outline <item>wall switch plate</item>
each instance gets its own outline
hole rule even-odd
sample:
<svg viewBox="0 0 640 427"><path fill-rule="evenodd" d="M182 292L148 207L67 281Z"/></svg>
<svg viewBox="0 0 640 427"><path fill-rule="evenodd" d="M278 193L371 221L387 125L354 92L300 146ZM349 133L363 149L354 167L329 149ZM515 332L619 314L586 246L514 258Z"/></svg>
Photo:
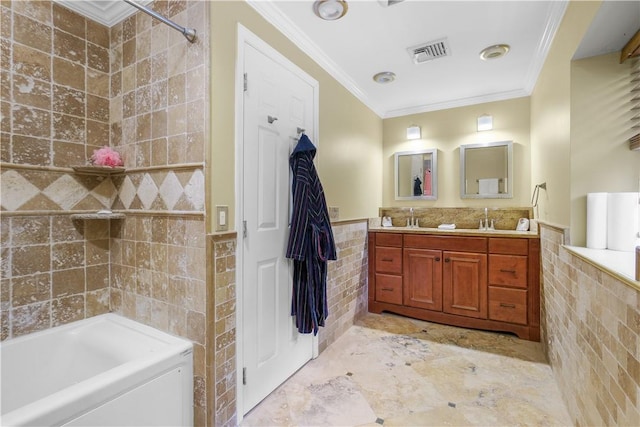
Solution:
<svg viewBox="0 0 640 427"><path fill-rule="evenodd" d="M227 231L228 229L229 218L228 215L228 206L216 205L216 231Z"/></svg>

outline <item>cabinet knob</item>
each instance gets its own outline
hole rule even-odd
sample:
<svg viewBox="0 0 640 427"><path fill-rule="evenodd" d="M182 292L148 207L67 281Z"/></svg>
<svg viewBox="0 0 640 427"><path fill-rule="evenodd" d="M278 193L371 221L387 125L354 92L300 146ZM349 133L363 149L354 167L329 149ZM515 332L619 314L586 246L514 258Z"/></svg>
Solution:
<svg viewBox="0 0 640 427"><path fill-rule="evenodd" d="M449 261L450 263L450 258L445 258L444 261L448 263Z"/></svg>
<svg viewBox="0 0 640 427"><path fill-rule="evenodd" d="M435 257L435 261L438 262L440 261L440 257Z"/></svg>

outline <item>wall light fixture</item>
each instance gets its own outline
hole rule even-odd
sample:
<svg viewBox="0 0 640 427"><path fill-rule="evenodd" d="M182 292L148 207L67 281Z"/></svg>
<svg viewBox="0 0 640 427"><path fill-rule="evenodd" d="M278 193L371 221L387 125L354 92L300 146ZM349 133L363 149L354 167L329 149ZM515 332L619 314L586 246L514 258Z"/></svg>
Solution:
<svg viewBox="0 0 640 427"><path fill-rule="evenodd" d="M477 119L477 131L483 131L492 130L493 128L493 120L491 115L484 114L484 115L479 116Z"/></svg>
<svg viewBox="0 0 640 427"><path fill-rule="evenodd" d="M408 127L406 133L407 139L411 140L420 139L421 137L421 130L420 126L415 125L411 125L413 126Z"/></svg>

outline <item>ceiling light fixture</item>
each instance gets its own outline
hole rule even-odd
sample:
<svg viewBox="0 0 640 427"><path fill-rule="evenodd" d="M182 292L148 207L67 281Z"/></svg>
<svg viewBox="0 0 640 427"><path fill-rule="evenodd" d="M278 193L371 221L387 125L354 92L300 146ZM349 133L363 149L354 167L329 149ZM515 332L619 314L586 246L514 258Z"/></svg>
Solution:
<svg viewBox="0 0 640 427"><path fill-rule="evenodd" d="M508 53L510 49L510 46L506 44L498 44L487 47L480 52L480 58L483 60L488 60L500 58Z"/></svg>
<svg viewBox="0 0 640 427"><path fill-rule="evenodd" d="M374 75L373 78L374 81L381 84L385 84L390 83L394 81L396 76L394 72L385 71L387 72L381 72Z"/></svg>
<svg viewBox="0 0 640 427"><path fill-rule="evenodd" d="M346 0L318 0L314 2L313 8L316 15L322 19L331 21L336 20L342 18L346 14L348 10L348 6Z"/></svg>

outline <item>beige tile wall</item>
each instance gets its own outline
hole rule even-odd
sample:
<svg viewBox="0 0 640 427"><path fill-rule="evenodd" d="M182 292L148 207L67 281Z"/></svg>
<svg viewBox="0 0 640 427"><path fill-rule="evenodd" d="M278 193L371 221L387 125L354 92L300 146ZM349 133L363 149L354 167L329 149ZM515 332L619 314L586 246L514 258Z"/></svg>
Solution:
<svg viewBox="0 0 640 427"><path fill-rule="evenodd" d="M109 311L109 240L111 231L109 222L73 221L68 214L72 211L101 209L110 206L115 196L111 180L100 177L81 176L71 173L70 166L84 164L95 148L109 143L109 33L107 28L87 20L50 1L0 3L0 83L2 119L0 126L0 159L2 163L0 183L1 227L0 248L2 255L0 310L2 325L1 339L6 339Z"/></svg>
<svg viewBox="0 0 640 427"><path fill-rule="evenodd" d="M237 426L236 408L237 379L236 356L236 248L237 237L236 232L208 236L208 259L213 261L208 264L209 290L215 295L208 298L207 317L208 329L213 337L213 350L207 354L208 384L214 384L215 391L212 396L213 401L210 406L208 415L209 425L224 426Z"/></svg>
<svg viewBox="0 0 640 427"><path fill-rule="evenodd" d="M640 292L624 282L575 256L562 247L566 240L567 231L542 223L540 229L541 236L543 281L541 322L542 326L542 341L568 409L576 425L621 425L640 426Z"/></svg>
<svg viewBox="0 0 640 427"><path fill-rule="evenodd" d="M367 221L360 221L352 222L346 221L332 224L334 238L338 252L338 260L328 262L327 285L327 294L329 315L325 322L325 326L319 330L319 347L320 353L342 335L353 324L356 318L367 312L368 290L367 286L368 274L367 235Z"/></svg>
<svg viewBox="0 0 640 427"><path fill-rule="evenodd" d="M2 326L1 335L3 340L100 314L109 311L109 228L94 222L72 221L68 215L50 215L46 216L25 216L1 217L0 222L2 241L2 273L0 297Z"/></svg>

